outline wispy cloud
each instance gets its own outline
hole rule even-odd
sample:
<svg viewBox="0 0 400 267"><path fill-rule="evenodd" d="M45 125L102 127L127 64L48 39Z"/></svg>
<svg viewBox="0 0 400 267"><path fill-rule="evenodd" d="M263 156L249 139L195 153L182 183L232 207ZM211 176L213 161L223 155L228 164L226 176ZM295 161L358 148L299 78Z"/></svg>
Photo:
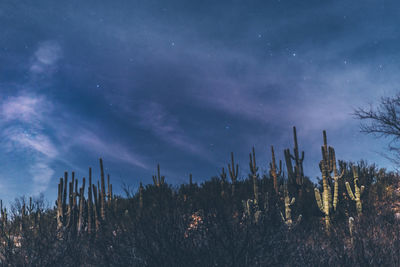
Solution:
<svg viewBox="0 0 400 267"><path fill-rule="evenodd" d="M46 72L52 72L57 68L56 64L62 55L62 50L60 46L57 42L51 41L47 41L40 43L38 48L35 52L33 56L31 65L30 70L32 74L40 74Z"/></svg>
<svg viewBox="0 0 400 267"><path fill-rule="evenodd" d="M44 129L46 117L50 114L46 111L50 110L51 104L47 101L45 97L36 95L31 93L21 92L19 95L5 99L0 105L1 116L0 123L3 129L1 135L3 140L2 142L3 148L10 153L21 153L31 158L32 165L28 168L31 174L33 185L33 194L37 194L47 189L51 176L55 172L46 164L59 155L59 151L56 145L51 139Z"/></svg>
<svg viewBox="0 0 400 267"><path fill-rule="evenodd" d="M7 121L11 121L13 120L31 124L40 123L43 119L46 114L44 114L52 108L51 103L45 100L43 96L34 95L34 94L23 93L19 95L7 98L2 102L1 109L1 115L3 120Z"/></svg>
<svg viewBox="0 0 400 267"><path fill-rule="evenodd" d="M86 129L76 134L76 138L70 141L80 146L89 148L93 154L94 152L99 156L105 156L109 158L127 163L144 169L148 169L148 167L141 157L124 148L121 144L109 142L103 140L97 135L93 132Z"/></svg>
<svg viewBox="0 0 400 267"><path fill-rule="evenodd" d="M59 152L56 146L50 139L50 137L42 133L36 133L26 128L18 127L11 127L6 128L3 132L3 136L12 143L10 145L16 150L22 151L27 150L25 151L36 153L40 153L41 155L51 159L57 157Z"/></svg>
<svg viewBox="0 0 400 267"><path fill-rule="evenodd" d="M195 140L184 134L184 130L180 127L178 119L167 112L167 111L163 106L159 104L154 102L150 102L142 106L139 110L140 122L140 126L151 131L151 133L164 141L185 151L204 157L208 154L204 148Z"/></svg>

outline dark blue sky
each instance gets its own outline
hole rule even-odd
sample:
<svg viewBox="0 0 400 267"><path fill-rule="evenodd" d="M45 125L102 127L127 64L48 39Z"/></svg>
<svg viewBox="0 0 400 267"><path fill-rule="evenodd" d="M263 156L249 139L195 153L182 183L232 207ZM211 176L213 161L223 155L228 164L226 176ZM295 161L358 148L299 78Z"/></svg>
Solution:
<svg viewBox="0 0 400 267"><path fill-rule="evenodd" d="M283 149L293 145L292 126L297 125L300 146L305 152L305 173L313 178L317 176L323 128L327 130L329 143L335 147L337 158L356 161L362 159L390 168L390 163L378 154L385 149L385 142L359 133L358 124L351 116L353 108L375 102L382 96L391 96L398 91L400 59L399 4L393 1L180 1L19 1L3 0L0 5L0 196L7 201L23 194L29 195L44 192L48 199L55 199L57 183L64 170L76 170L78 177L87 176L87 166L92 166L98 175L98 158L103 157L117 193L121 192L121 182L137 187L139 180L149 183L158 161L169 184L186 182L191 171L198 182L215 175L228 161L230 151L234 151L241 166L240 175L248 176L248 153L254 144L262 171L266 171L270 159L269 146L275 145L278 158L283 159Z"/></svg>

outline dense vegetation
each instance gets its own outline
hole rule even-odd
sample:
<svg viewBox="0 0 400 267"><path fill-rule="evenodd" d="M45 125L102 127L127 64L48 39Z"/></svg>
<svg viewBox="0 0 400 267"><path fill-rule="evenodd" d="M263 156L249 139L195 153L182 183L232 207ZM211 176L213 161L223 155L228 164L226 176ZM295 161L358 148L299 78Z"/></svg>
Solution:
<svg viewBox="0 0 400 267"><path fill-rule="evenodd" d="M254 148L249 158L250 173L247 178L238 177L238 169L232 153L229 165L221 170L220 175L198 185L192 182L191 175L188 183L175 188L167 184L158 167L158 172L153 178L154 184L142 186L135 193L125 187L126 197L113 195L111 182L106 182L102 164L100 182L93 184L90 170L87 190L83 179L79 188L77 179L72 174L72 181L68 184L68 173L60 180L58 197L54 207L45 208L43 199L17 199L12 206L11 211L1 208L0 259L4 265L21 266L230 266L311 266L330 265L335 266L400 265L400 226L395 217L399 215L396 204L398 200L397 189L399 177L395 174L368 164L362 161L357 164L336 161L334 148L328 146L325 132L320 165L322 179L316 186L304 175L302 164L305 153L300 153L294 128L295 151L285 150L286 178L281 164L277 163L273 149L269 175L264 175L259 172Z"/></svg>

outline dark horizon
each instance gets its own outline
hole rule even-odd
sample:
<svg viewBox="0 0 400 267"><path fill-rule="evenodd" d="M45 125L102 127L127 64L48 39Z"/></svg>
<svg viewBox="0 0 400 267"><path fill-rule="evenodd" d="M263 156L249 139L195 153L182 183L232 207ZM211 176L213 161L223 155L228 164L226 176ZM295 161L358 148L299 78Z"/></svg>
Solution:
<svg viewBox="0 0 400 267"><path fill-rule="evenodd" d="M260 172L266 172L271 158L269 146L274 145L277 158L284 161L283 149L293 147L292 126L296 126L300 149L305 151L304 169L306 175L314 179L319 174L318 163L321 157L322 130L327 130L328 143L335 148L337 159L352 161L366 160L391 170L393 164L379 153L385 152L386 141L359 133L359 122L351 115L354 108L378 102L381 96L393 96L398 90L398 47L400 36L396 27L399 4L391 1L382 3L370 1L361 3L304 1L300 3L255 1L251 4L244 1L202 1L145 1L85 2L71 1L62 5L49 0L34 4L3 1L0 5L0 63L0 197L7 202L21 195L37 195L42 191L47 199L55 199L58 180L66 170L76 172L77 177L86 177L90 165L98 178L98 158L102 157L114 185L114 193L121 193L122 182L137 188L139 181L150 183L158 162L169 184L187 183L190 172L198 183L218 174L229 161L230 152L234 152L241 169L240 177L248 177L248 152L255 146Z"/></svg>

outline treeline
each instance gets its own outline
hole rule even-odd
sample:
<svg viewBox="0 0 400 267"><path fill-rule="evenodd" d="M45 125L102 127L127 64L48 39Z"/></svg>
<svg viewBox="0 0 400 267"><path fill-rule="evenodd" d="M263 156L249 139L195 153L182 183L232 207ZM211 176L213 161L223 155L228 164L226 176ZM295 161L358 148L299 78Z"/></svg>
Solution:
<svg viewBox="0 0 400 267"><path fill-rule="evenodd" d="M104 173L103 163L100 158L100 180L94 179L90 168L88 177L78 181L74 174L65 173L58 186L58 197L54 204L47 208L43 199L17 199L9 211L1 206L0 237L0 262L6 266L242 266L367 266L400 265L399 223L396 218L400 215L398 188L399 178L397 174L369 165L362 161L357 164L337 161L334 148L328 145L326 133L323 132L320 167L322 179L315 185L303 172L304 152L300 151L294 127L294 148L284 150L286 172L271 146L272 158L268 175L260 173L254 147L249 155L249 177L239 177L239 168L232 153L227 166L222 168L218 176L199 184L193 183L192 175L188 176L188 183L175 188L168 184L158 165L151 185L140 185L136 193L125 187L126 196L113 195L110 177Z"/></svg>

